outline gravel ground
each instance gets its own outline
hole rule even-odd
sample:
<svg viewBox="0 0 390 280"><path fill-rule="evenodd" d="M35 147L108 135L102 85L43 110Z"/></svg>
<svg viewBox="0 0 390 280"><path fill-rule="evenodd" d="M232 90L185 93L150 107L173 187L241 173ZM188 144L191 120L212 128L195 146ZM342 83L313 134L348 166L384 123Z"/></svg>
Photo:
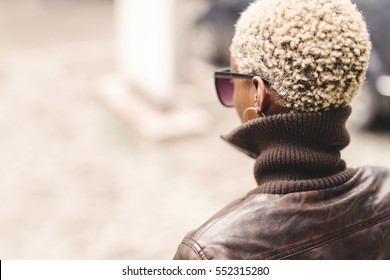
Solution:
<svg viewBox="0 0 390 280"><path fill-rule="evenodd" d="M238 125L238 120L233 111L222 108L218 105L211 88L194 85L183 96L193 100L210 115L210 128L201 135L162 142L155 142L140 137L129 126L109 113L96 99L98 80L103 76L115 73L115 52L112 3L107 1L53 4L50 0L42 7L18 1L0 1L0 189L0 259L170 259L183 235L237 196L244 194L254 186L252 175L253 162L220 141L219 136ZM390 166L389 131L384 130L373 133L352 133L352 144L342 153L351 167L365 164ZM202 95L192 93L202 88ZM212 80L204 82L212 85Z"/></svg>

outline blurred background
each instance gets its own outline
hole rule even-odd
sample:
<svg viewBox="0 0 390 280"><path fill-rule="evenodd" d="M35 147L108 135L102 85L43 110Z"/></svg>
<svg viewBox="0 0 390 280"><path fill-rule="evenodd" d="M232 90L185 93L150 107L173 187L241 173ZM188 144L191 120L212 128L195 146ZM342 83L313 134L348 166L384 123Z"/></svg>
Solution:
<svg viewBox="0 0 390 280"><path fill-rule="evenodd" d="M227 203L256 187L252 173L253 161L221 141L219 136L240 125L234 110L223 108L217 100L212 79L214 67L228 64L228 50L237 14L251 1L183 0L0 0L0 259L171 259L184 235L198 226ZM378 165L390 167L389 130L390 69L389 50L390 2L383 0L359 0L358 5L364 12L372 34L374 50L366 83L355 100L354 115L349 124L353 142L341 153L349 166Z"/></svg>

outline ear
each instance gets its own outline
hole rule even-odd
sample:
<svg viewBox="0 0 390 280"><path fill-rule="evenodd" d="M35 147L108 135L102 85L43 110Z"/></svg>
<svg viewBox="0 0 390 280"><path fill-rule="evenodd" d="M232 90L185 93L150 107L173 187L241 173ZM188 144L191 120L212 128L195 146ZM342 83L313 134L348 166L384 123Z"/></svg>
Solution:
<svg viewBox="0 0 390 280"><path fill-rule="evenodd" d="M259 112L261 112L266 113L270 104L270 95L266 88L266 87L263 81L260 77L256 76L252 79L252 84L254 87L255 93L257 100L257 106L256 106Z"/></svg>

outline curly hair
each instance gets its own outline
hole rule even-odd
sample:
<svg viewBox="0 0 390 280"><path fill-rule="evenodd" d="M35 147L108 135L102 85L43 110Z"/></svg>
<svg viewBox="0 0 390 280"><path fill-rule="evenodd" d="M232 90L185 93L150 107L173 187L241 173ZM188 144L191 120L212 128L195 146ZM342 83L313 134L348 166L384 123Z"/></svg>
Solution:
<svg viewBox="0 0 390 280"><path fill-rule="evenodd" d="M241 15L236 24L235 34L230 49L231 53L240 73L259 75L271 82L279 98L281 105L296 111L310 112L342 107L348 105L359 89L364 79L367 68L371 45L368 30L363 16L349 0L259 0L252 3Z"/></svg>

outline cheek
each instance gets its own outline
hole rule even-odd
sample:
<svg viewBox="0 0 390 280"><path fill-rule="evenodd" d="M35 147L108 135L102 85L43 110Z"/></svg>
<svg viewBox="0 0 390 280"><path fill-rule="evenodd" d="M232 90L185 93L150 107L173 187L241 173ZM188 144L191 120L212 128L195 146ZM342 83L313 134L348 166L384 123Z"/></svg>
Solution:
<svg viewBox="0 0 390 280"><path fill-rule="evenodd" d="M238 82L234 82L234 86L233 101L234 106L237 108L240 103L239 97L240 99L241 94L239 93L240 89L239 85L236 83Z"/></svg>
<svg viewBox="0 0 390 280"><path fill-rule="evenodd" d="M241 116L243 109L242 110L243 105L242 96L243 95L242 92L241 85L240 87L239 83L235 82L234 85L234 89L233 100L234 106L239 116Z"/></svg>
<svg viewBox="0 0 390 280"><path fill-rule="evenodd" d="M235 80L234 87L233 102L239 116L241 117L246 108L255 106L254 105L254 99L251 94L250 89L250 85L249 85L244 81L240 81L236 82Z"/></svg>

